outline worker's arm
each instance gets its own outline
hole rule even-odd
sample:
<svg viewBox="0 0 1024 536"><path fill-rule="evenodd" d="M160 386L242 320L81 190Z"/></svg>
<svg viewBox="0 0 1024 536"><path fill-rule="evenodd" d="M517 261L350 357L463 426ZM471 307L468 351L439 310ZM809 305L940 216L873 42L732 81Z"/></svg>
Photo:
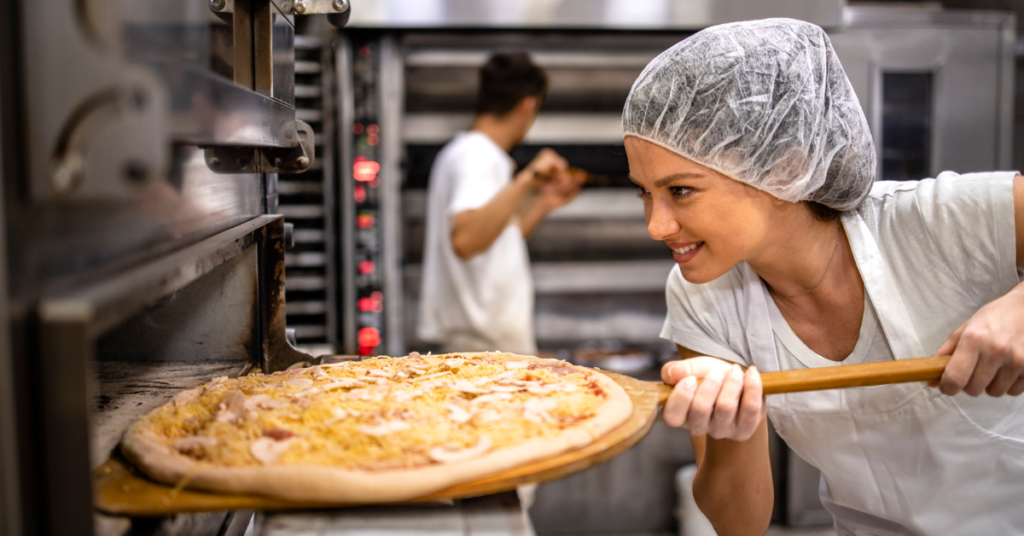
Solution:
<svg viewBox="0 0 1024 536"><path fill-rule="evenodd" d="M536 195L528 201L519 219L519 225L524 238L528 238L532 234L536 227L552 210L565 205L572 201L580 190L587 177L586 172L577 170L558 173L548 179L539 187Z"/></svg>
<svg viewBox="0 0 1024 536"><path fill-rule="evenodd" d="M678 346L682 360L668 363L662 368L662 380L675 386L663 412L664 422L673 427L683 426L689 429L698 466L693 485L694 500L720 536L763 535L769 524L774 501L774 494L768 448L767 423L759 374L753 367L744 372L738 366L716 358L706 357L683 347Z"/></svg>
<svg viewBox="0 0 1024 536"><path fill-rule="evenodd" d="M451 240L454 252L463 260L467 260L488 249L509 224L512 217L519 209L524 200L540 185L543 180L540 176L564 171L567 165L563 159L550 149L543 149L523 170L516 174L512 181L484 206L458 213L455 217L452 225Z"/></svg>
<svg viewBox="0 0 1024 536"><path fill-rule="evenodd" d="M1024 333L1019 327L1024 324L1024 283L1019 283L1005 294L983 306L958 328L933 355L951 357L940 380L927 382L929 386L939 388L945 395L954 395L962 390L972 396L979 396L983 393L993 396L1018 396L1024 393ZM1024 264L1024 176L1016 175L1012 188L1016 239L1015 243L1016 263L1018 267Z"/></svg>

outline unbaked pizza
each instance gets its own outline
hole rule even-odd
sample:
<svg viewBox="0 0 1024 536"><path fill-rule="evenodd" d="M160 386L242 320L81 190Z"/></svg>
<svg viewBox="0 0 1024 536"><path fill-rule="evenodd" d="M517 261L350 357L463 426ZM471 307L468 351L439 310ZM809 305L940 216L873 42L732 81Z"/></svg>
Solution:
<svg viewBox="0 0 1024 536"><path fill-rule="evenodd" d="M222 377L181 393L131 426L122 439L122 452L150 477L168 484L227 493L254 494L297 501L371 503L407 500L587 445L627 421L633 408L629 397L619 385L601 373L561 361L501 353L422 355L415 353L403 358L375 358L229 379Z"/></svg>

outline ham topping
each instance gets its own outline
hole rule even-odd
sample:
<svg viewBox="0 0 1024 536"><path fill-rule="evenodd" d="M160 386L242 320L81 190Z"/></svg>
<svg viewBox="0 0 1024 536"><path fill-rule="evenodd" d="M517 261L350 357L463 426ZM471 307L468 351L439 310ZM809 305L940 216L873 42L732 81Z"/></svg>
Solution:
<svg viewBox="0 0 1024 536"><path fill-rule="evenodd" d="M326 392L335 390L341 388L355 388L362 387L366 384L360 380L353 378L340 378L321 386L321 389Z"/></svg>
<svg viewBox="0 0 1024 536"><path fill-rule="evenodd" d="M418 352L414 351L409 353L407 357L410 359L420 359L422 355Z"/></svg>
<svg viewBox="0 0 1024 536"><path fill-rule="evenodd" d="M452 373L449 371L441 372L429 375L423 376L410 380L410 383L415 383L439 377L439 376L448 375Z"/></svg>
<svg viewBox="0 0 1024 536"><path fill-rule="evenodd" d="M512 395L508 393L492 393L490 394L482 395L472 400L472 404L476 405L508 400L512 398Z"/></svg>
<svg viewBox="0 0 1024 536"><path fill-rule="evenodd" d="M232 391L226 395L222 401L218 406L219 410L215 417L215 422L234 424L246 417L245 396L239 391Z"/></svg>
<svg viewBox="0 0 1024 536"><path fill-rule="evenodd" d="M410 429L411 427L408 423L401 421L384 421L377 424L360 426L359 431L368 435L378 437Z"/></svg>
<svg viewBox="0 0 1024 536"><path fill-rule="evenodd" d="M448 449L441 447L432 448L428 453L428 457L434 461L441 463L452 463L464 461L476 458L484 454L490 450L493 444L489 437L483 436L474 446L462 449Z"/></svg>
<svg viewBox="0 0 1024 536"><path fill-rule="evenodd" d="M245 410L251 412L255 411L258 409L275 409L283 407L287 405L286 401L276 400L265 394L259 394L246 398L244 405Z"/></svg>
<svg viewBox="0 0 1024 536"><path fill-rule="evenodd" d="M291 430L276 428L271 429L263 430L262 435L263 437L267 437L273 439L277 441L281 441L296 436Z"/></svg>
<svg viewBox="0 0 1024 536"><path fill-rule="evenodd" d="M423 393L418 388L413 390L402 390L393 392L390 394L390 398L400 403L406 402L413 399L423 395Z"/></svg>
<svg viewBox="0 0 1024 536"><path fill-rule="evenodd" d="M250 453L259 461L264 464L271 464L277 461L286 450L294 439L286 439L282 441L278 441L270 437L262 437L251 444L250 449Z"/></svg>
<svg viewBox="0 0 1024 536"><path fill-rule="evenodd" d="M306 389L313 386L314 383L312 379L306 378L296 378L288 381L288 384L293 387L300 389Z"/></svg>
<svg viewBox="0 0 1024 536"><path fill-rule="evenodd" d="M319 365L315 365L311 367L310 366L309 371L310 375L312 376L314 380L324 380L330 378Z"/></svg>
<svg viewBox="0 0 1024 536"><path fill-rule="evenodd" d="M497 411L490 409L481 409L474 414L472 418L473 425L485 425L500 420L502 416Z"/></svg>
<svg viewBox="0 0 1024 536"><path fill-rule="evenodd" d="M480 388L476 386L471 382L467 380L457 380L451 385L451 389L465 393L476 394L481 394L488 393L489 390Z"/></svg>
<svg viewBox="0 0 1024 536"><path fill-rule="evenodd" d="M577 386L573 384L563 383L554 383L545 385L541 384L528 386L527 391L532 394L543 395L561 391L564 392L571 392L576 390Z"/></svg>
<svg viewBox="0 0 1024 536"><path fill-rule="evenodd" d="M190 454L197 454L206 449L216 446L218 443L217 439L204 436L193 436L179 440L174 443L174 448L183 453Z"/></svg>
<svg viewBox="0 0 1024 536"><path fill-rule="evenodd" d="M532 422L539 424L546 422L551 423L557 422L547 411L556 408L558 404L556 400L552 399L530 399L525 403L524 408L523 418Z"/></svg>
<svg viewBox="0 0 1024 536"><path fill-rule="evenodd" d="M461 424L466 422L473 418L473 414L460 407L453 404L448 404L449 413L448 418L454 422Z"/></svg>

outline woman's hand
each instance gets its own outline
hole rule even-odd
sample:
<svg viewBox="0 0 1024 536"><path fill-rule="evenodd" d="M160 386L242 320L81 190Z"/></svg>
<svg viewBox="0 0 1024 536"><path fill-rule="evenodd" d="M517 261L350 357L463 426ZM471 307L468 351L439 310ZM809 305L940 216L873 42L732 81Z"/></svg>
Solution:
<svg viewBox="0 0 1024 536"><path fill-rule="evenodd" d="M716 439L747 440L752 436L765 415L766 409L763 402L761 377L753 365L745 372L737 365L712 357L694 357L667 363L662 367L662 378L665 383L675 385L663 411L663 418L670 427L686 427L694 437L707 434Z"/></svg>
<svg viewBox="0 0 1024 536"><path fill-rule="evenodd" d="M962 390L973 397L985 393L997 397L1006 394L1017 396L1024 393L1024 313L1024 285L1019 285L1004 296L991 302L979 310L953 333L934 355L952 355L951 359L939 381L928 382L930 387L938 387L945 395L953 395Z"/></svg>

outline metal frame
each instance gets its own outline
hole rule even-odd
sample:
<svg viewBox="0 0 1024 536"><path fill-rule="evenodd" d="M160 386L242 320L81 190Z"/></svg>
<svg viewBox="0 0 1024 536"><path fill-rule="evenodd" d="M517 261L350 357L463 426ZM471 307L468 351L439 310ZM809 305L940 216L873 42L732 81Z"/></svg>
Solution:
<svg viewBox="0 0 1024 536"><path fill-rule="evenodd" d="M995 97L981 99L974 95L974 104L983 107L993 122L991 137L991 163L981 167L1006 169L1013 165L1014 53L1016 18L1012 13L985 11L945 11L923 7L866 6L845 9L846 27L830 35L871 123L872 133L878 147L882 147L882 76L884 72L932 72L934 77L933 125L929 166L931 174L958 166L949 159L964 158L964 147L949 147L947 132L962 126L971 112L963 111L969 99L963 97L965 85L974 91L991 88ZM951 63L949 56L962 48L954 32L959 30L980 30L993 32L998 52L995 68L995 84L979 86L970 80L970 73L950 73L951 65L960 71L981 66L961 58ZM927 31L933 34L925 43L916 32ZM882 153L879 149L877 171L879 178L882 172ZM946 104L955 98L958 106L953 108ZM865 40L882 41L867 47ZM952 97L950 91L959 91L959 97ZM939 38L947 40L936 47ZM960 169L957 171L976 171L980 169ZM856 37L862 32L867 32L863 38ZM875 49L885 46L885 53Z"/></svg>
<svg viewBox="0 0 1024 536"><path fill-rule="evenodd" d="M11 346L7 272L6 243L6 209L3 174L3 165L0 165L0 534L15 535L22 534L21 503L18 483L20 479L20 464L18 464L14 380L14 366ZM3 152L0 148L0 162L3 162Z"/></svg>
<svg viewBox="0 0 1024 536"><path fill-rule="evenodd" d="M338 121L338 136L336 142L340 186L337 206L340 220L340 237L341 249L337 257L342 280L341 287L341 295L338 301L340 308L342 350L344 354L352 355L356 354L356 326L355 267L353 259L345 257L354 251L355 243L353 184L352 169L347 163L351 162L353 157L353 136L350 125L353 123L354 107L352 100L345 97L352 95L351 43L347 38L340 38L334 42L335 70L338 105L336 109Z"/></svg>
<svg viewBox="0 0 1024 536"><path fill-rule="evenodd" d="M402 53L394 36L387 36L381 40L380 57L380 80L378 101L381 105L379 123L383 133L381 145L381 180L380 190L383 243L382 249L385 326L384 349L390 355L402 355L406 354L403 333L403 309L402 270L401 186L402 178L400 163L404 140L401 136L404 107L404 67Z"/></svg>
<svg viewBox="0 0 1024 536"><path fill-rule="evenodd" d="M100 336L252 247L257 247L258 279L256 326L249 360L266 372L283 369L293 363L306 360L311 357L292 348L285 338L284 275L284 229L282 216L258 217L207 239L131 270L58 296L48 296L39 303L37 316L39 361L47 364L47 372L38 378L39 420L41 424L41 479L45 495L42 505L47 524L43 531L50 534L76 534L92 524L91 480L89 450L92 365ZM245 319L224 319L237 322Z"/></svg>

